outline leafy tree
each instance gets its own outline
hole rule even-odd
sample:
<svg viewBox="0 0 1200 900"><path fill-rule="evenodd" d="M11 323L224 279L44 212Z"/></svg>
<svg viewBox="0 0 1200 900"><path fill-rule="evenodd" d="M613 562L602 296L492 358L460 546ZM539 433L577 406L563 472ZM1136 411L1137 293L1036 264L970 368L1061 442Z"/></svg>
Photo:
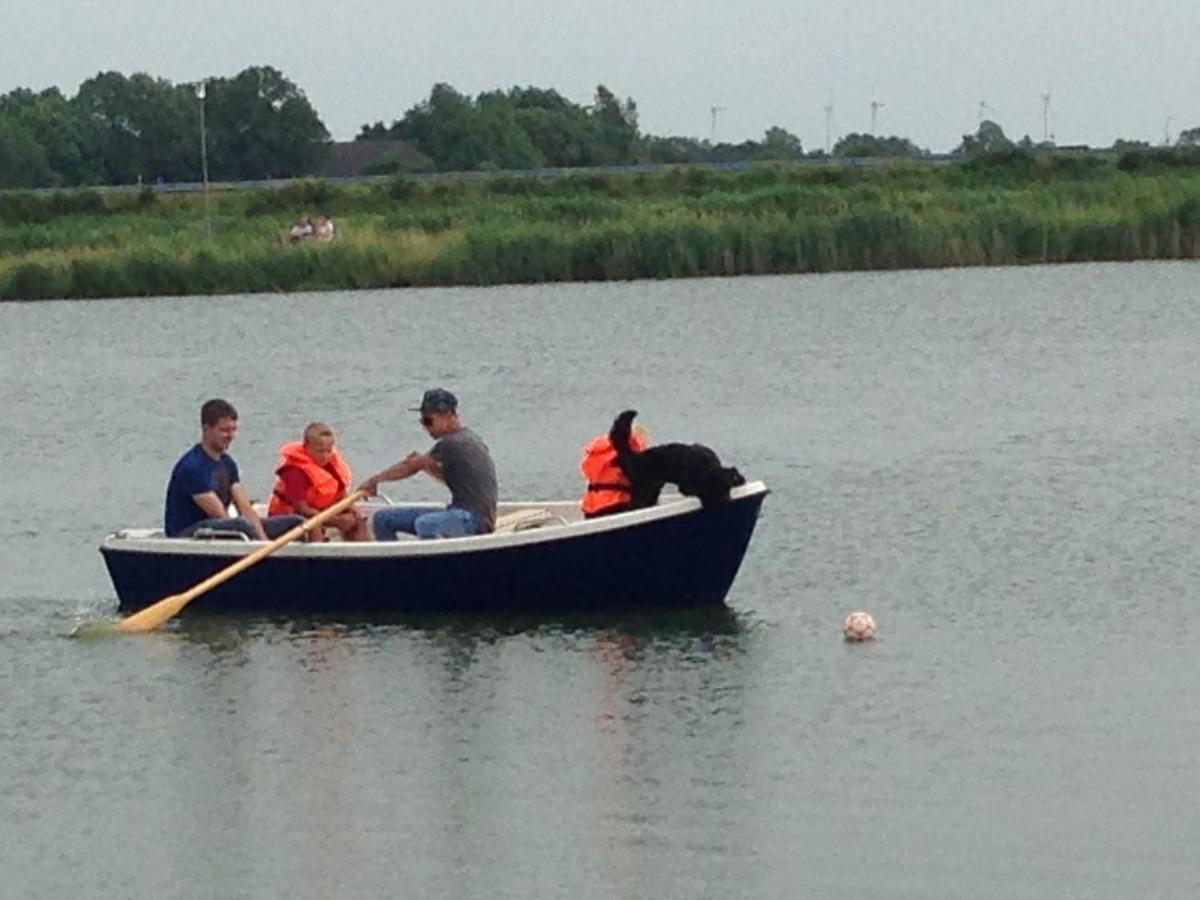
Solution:
<svg viewBox="0 0 1200 900"><path fill-rule="evenodd" d="M479 168L518 168L542 164L543 158L527 134L518 124L515 109L499 92L480 96L480 101L473 101L447 84L438 84L432 89L429 100L413 108L393 128L394 136L407 140L432 159L440 170L469 170Z"/></svg>
<svg viewBox="0 0 1200 900"><path fill-rule="evenodd" d="M104 166L96 151L98 136L96 131L56 87L37 93L25 88L19 88L0 97L0 120L11 122L27 129L44 150L56 184L76 185L101 182L105 179Z"/></svg>
<svg viewBox="0 0 1200 900"><path fill-rule="evenodd" d="M371 124L365 124L360 127L359 133L355 138L356 141L367 140L382 140L391 138L393 136L390 128L384 125L381 120Z"/></svg>
<svg viewBox="0 0 1200 900"><path fill-rule="evenodd" d="M0 188L26 188L50 186L53 182L53 174L48 163L45 151L28 128L0 118Z"/></svg>
<svg viewBox="0 0 1200 900"><path fill-rule="evenodd" d="M524 131L547 165L558 167L576 167L590 165L593 159L590 126L586 115L578 107L567 110L554 110L542 107L518 107L515 114L518 126Z"/></svg>
<svg viewBox="0 0 1200 900"><path fill-rule="evenodd" d="M1200 127L1194 127L1180 132L1177 138L1176 145L1180 147L1189 147L1200 146Z"/></svg>
<svg viewBox="0 0 1200 900"><path fill-rule="evenodd" d="M508 94L516 109L517 122L528 135L547 165L562 167L586 166L593 162L592 132L587 110L567 100L554 90L515 87Z"/></svg>
<svg viewBox="0 0 1200 900"><path fill-rule="evenodd" d="M638 139L637 109L634 100L628 99L621 104L610 90L603 85L598 85L591 113L595 131L595 153L592 164L605 165L630 163L634 161L634 152Z"/></svg>
<svg viewBox="0 0 1200 900"><path fill-rule="evenodd" d="M640 156L647 162L667 164L695 163L708 161L711 148L708 143L693 138L675 136L663 137L647 136L643 138Z"/></svg>
<svg viewBox="0 0 1200 900"><path fill-rule="evenodd" d="M329 151L329 133L302 91L275 68L267 66L247 68L230 79L219 78L209 81L206 114L209 139L210 167L213 177L250 180L289 177L313 173L322 165Z"/></svg>
<svg viewBox="0 0 1200 900"><path fill-rule="evenodd" d="M754 159L760 149L760 145L756 141L748 140L735 144L723 142L710 146L708 154L708 162L742 162Z"/></svg>
<svg viewBox="0 0 1200 900"><path fill-rule="evenodd" d="M832 157L855 158L890 157L920 158L929 154L909 140L898 136L883 137L862 133L851 133L841 138L832 149Z"/></svg>
<svg viewBox="0 0 1200 900"><path fill-rule="evenodd" d="M794 160L803 158L804 154L800 138L784 129L778 126L767 129L762 143L753 157L762 160Z"/></svg>
<svg viewBox="0 0 1200 900"><path fill-rule="evenodd" d="M187 89L143 73L127 77L117 71L100 73L82 84L73 102L95 142L91 152L99 151L91 162L103 169L109 183L133 183L140 177L148 181L160 178L175 180L191 177L198 171L197 140L193 136L194 99Z"/></svg>
<svg viewBox="0 0 1200 900"><path fill-rule="evenodd" d="M953 151L953 155L960 156L965 156L971 159L979 159L1002 156L1013 151L1016 146L1005 135L1001 127L996 123L990 120L983 120L974 135L964 135L962 143Z"/></svg>
<svg viewBox="0 0 1200 900"><path fill-rule="evenodd" d="M518 169L544 166L548 160L536 145L528 131L522 126L517 105L510 95L497 91L481 94L477 98L474 109L476 116L474 129L478 141L476 155L480 157L474 165L506 169Z"/></svg>
<svg viewBox="0 0 1200 900"><path fill-rule="evenodd" d="M454 143L469 131L470 101L448 84L438 83L433 86L429 99L410 109L402 119L393 124L389 136L408 141L432 159L440 169L445 169Z"/></svg>
<svg viewBox="0 0 1200 900"><path fill-rule="evenodd" d="M607 89L598 89L596 105L586 109L571 103L555 91L530 87L480 93L475 99L465 96L446 83L435 84L428 99L408 110L402 118L386 128L380 123L362 126L358 139L403 138L432 159L441 170L466 170L478 168L527 168L547 165L569 167L632 160L637 140L636 108L630 100L621 105Z"/></svg>

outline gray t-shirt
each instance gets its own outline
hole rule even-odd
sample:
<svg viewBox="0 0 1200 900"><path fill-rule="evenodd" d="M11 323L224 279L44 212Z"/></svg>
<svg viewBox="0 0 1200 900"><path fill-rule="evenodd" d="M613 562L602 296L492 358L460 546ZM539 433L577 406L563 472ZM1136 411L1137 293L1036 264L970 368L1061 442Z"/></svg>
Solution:
<svg viewBox="0 0 1200 900"><path fill-rule="evenodd" d="M495 470L488 448L481 438L468 428L464 427L439 439L430 450L430 456L442 465L445 482L451 493L450 506L470 510L480 518L480 533L490 533L495 527L497 500L497 482Z"/></svg>

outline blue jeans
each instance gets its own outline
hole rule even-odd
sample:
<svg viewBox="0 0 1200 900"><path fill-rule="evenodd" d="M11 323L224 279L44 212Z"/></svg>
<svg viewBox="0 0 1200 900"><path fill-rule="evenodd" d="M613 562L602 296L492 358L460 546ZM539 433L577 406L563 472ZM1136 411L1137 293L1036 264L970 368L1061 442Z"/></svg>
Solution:
<svg viewBox="0 0 1200 900"><path fill-rule="evenodd" d="M478 531L478 518L471 510L453 507L437 510L426 508L397 506L379 510L372 518L372 530L376 540L396 540L398 531L414 534L423 539L456 537L474 534Z"/></svg>
<svg viewBox="0 0 1200 900"><path fill-rule="evenodd" d="M258 540L250 521L242 516L234 518L211 518L202 520L183 530L175 537L190 537L201 529L210 529L224 531L234 531L242 533L250 540ZM269 540L273 540L306 520L302 516L290 514L262 518L263 527Z"/></svg>

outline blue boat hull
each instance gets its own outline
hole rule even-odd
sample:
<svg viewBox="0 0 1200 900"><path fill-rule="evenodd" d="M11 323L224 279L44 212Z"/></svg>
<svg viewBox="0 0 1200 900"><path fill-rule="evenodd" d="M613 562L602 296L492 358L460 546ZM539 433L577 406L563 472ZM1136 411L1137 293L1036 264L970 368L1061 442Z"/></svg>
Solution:
<svg viewBox="0 0 1200 900"><path fill-rule="evenodd" d="M187 611L222 612L346 614L535 611L585 612L603 608L636 607L678 608L723 602L744 558L766 491L739 498L715 510L700 510L597 532L572 534L569 527L550 539L427 556L325 557L271 556L194 601ZM230 563L237 556L182 552L154 553L108 544L100 547L124 613L132 613L168 595L184 591Z"/></svg>

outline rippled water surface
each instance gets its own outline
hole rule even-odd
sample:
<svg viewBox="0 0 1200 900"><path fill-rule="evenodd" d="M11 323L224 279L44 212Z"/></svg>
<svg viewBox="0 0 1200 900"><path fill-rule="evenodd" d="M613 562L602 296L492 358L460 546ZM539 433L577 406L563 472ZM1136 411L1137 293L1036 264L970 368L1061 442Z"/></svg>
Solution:
<svg viewBox="0 0 1200 900"><path fill-rule="evenodd" d="M1198 588L1200 267L1162 264L338 294L0 305L0 378L6 470L0 531L0 870L4 896L243 897L1186 897L1200 893ZM111 529L157 523L169 466L195 438L199 402L223 394L242 411L234 453L254 494L266 495L276 447L314 417L333 421L354 469L364 475L427 443L408 407L433 383L456 390L464 417L492 446L505 498L575 496L579 447L625 406L637 407L658 440L700 440L773 489L726 611L571 619L269 620L191 615L152 635L86 641L67 637L77 623L116 609L96 544ZM857 607L875 613L880 639L857 647L840 641L840 619ZM394 485L399 499L437 498L431 483Z"/></svg>

